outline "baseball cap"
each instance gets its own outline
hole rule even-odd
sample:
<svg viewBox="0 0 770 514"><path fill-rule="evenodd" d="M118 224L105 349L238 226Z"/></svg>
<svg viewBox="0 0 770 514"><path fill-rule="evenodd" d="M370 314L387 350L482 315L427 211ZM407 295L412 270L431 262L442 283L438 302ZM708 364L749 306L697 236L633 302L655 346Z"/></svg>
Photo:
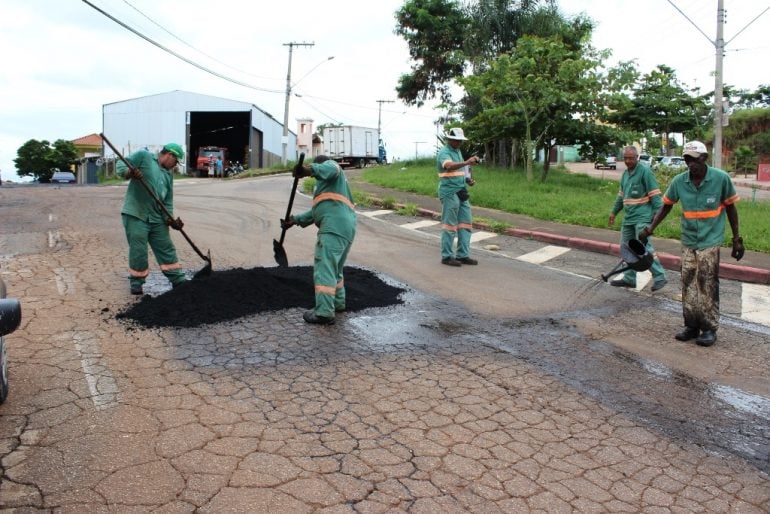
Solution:
<svg viewBox="0 0 770 514"><path fill-rule="evenodd" d="M702 142L693 140L689 142L684 145L683 152L683 156L700 157L700 155L708 153L706 146Z"/></svg>
<svg viewBox="0 0 770 514"><path fill-rule="evenodd" d="M447 139L458 140L468 140L465 136L462 128L450 128L448 132L444 135Z"/></svg>
<svg viewBox="0 0 770 514"><path fill-rule="evenodd" d="M184 158L184 152L182 148L179 144L175 143L169 143L164 145L163 149L167 152L172 153L176 157L178 161L182 161Z"/></svg>

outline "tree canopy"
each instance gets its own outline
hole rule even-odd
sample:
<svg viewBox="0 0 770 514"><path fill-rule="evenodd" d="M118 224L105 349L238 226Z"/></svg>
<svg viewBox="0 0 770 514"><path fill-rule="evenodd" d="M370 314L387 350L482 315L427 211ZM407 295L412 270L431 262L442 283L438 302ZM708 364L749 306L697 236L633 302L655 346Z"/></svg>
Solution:
<svg viewBox="0 0 770 514"><path fill-rule="evenodd" d="M78 157L77 149L71 141L60 139L56 140L52 145L46 140L39 141L32 139L22 145L17 151L17 157L14 161L18 176L32 176L40 182L49 182L55 170L68 170L70 166Z"/></svg>

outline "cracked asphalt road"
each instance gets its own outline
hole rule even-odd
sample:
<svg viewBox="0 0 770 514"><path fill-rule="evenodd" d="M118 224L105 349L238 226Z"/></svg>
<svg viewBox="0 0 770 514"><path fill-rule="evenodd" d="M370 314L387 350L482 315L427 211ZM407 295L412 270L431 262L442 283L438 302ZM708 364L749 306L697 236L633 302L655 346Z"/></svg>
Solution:
<svg viewBox="0 0 770 514"><path fill-rule="evenodd" d="M718 344L707 350L671 341L681 315L670 299L629 294L579 276L479 252L480 266L448 271L439 267L436 241L429 236L403 232L391 224L362 219L349 264L379 271L383 281L405 289L403 304L342 314L334 327L308 327L297 308L267 311L221 323L184 328L128 328L114 315L137 300L128 294L123 236L118 215L123 188L1 188L0 269L12 295L22 300L23 324L9 339L10 397L0 408L0 509L30 512L413 512L642 511L767 512L770 508L768 335L749 324L725 323ZM258 181L177 184L177 208L198 247L211 248L215 269L273 265L271 240L277 233L291 180L279 177ZM291 265L308 265L316 233L309 229L289 233L285 244ZM183 260L193 271L200 263L181 238L176 242ZM159 296L169 287L156 270L147 289Z"/></svg>

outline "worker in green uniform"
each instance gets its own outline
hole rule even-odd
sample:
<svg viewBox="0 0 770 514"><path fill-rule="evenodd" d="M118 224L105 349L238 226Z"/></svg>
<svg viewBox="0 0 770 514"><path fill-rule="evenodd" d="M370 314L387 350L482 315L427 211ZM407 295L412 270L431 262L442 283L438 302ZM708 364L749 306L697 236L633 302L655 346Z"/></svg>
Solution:
<svg viewBox="0 0 770 514"><path fill-rule="evenodd" d="M739 230L739 220L736 204L739 198L730 176L725 171L706 165L708 154L706 146L701 141L690 141L684 145L683 156L688 170L674 177L664 195L662 206L655 215L650 225L643 230L639 237L649 236L666 217L677 202L681 202L681 241L682 245L681 262L682 299L684 329L674 336L676 340L687 341L694 339L697 345L708 347L716 342L719 323L719 283L720 249L725 237L725 219L729 221L732 233L731 256L738 261L744 256L745 248Z"/></svg>
<svg viewBox="0 0 770 514"><path fill-rule="evenodd" d="M463 264L470 265L477 265L478 261L470 257L470 245L472 225L472 217L468 191L466 187L475 184L469 172L469 166L481 161L476 155L464 160L459 148L463 141L467 140L461 128L451 128L445 135L447 142L439 151L436 158L439 180L438 195L442 205L441 262L446 265L458 267ZM455 236L457 240L456 254L453 247Z"/></svg>
<svg viewBox="0 0 770 514"><path fill-rule="evenodd" d="M356 226L356 217L352 195L346 176L338 163L323 155L318 155L311 165L297 165L294 170L294 177L312 176L316 179L311 210L299 214L290 216L288 220L282 220L282 228L286 229L296 224L304 228L314 223L318 228L314 259L314 272L315 308L303 313L303 318L307 323L329 325L335 322L335 312L345 311L346 303L343 269L355 236Z"/></svg>
<svg viewBox="0 0 770 514"><path fill-rule="evenodd" d="M155 194L169 213L173 213L173 175L171 170L184 158L184 152L181 146L175 143L167 143L157 155L145 149L139 150L126 157L131 167L119 160L117 166L117 176L130 179L121 212L123 224L129 247L129 271L130 293L138 295L143 293L143 285L149 273L148 246L152 249L162 272L175 287L187 280L178 260L175 247L170 237L169 226L177 230L183 227L182 219L167 218L158 204L138 181L143 181Z"/></svg>
<svg viewBox="0 0 770 514"><path fill-rule="evenodd" d="M620 179L620 188L609 218L609 224L613 226L617 214L623 209L624 216L621 228L621 244L625 244L631 239L638 239L640 233L651 221L654 214L662 206L661 193L657 181L652 171L645 165L639 162L638 150L633 146L625 146L623 157L626 168ZM647 252L655 257L650 268L653 278L652 292L659 290L667 284L667 275L648 239L645 243ZM624 273L624 277L610 281L611 286L636 288L636 270L630 269Z"/></svg>

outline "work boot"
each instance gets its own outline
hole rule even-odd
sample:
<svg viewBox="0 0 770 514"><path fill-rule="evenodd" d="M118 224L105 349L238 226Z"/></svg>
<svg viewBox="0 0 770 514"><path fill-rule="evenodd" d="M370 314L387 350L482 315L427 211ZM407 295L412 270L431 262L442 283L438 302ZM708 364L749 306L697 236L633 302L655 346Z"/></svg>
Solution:
<svg viewBox="0 0 770 514"><path fill-rule="evenodd" d="M478 261L469 257L464 257L456 259L462 264L469 265L477 265Z"/></svg>
<svg viewBox="0 0 770 514"><path fill-rule="evenodd" d="M716 331L712 330L704 330L701 334L696 340L696 344L700 346L707 347L711 346L715 343L717 338Z"/></svg>
<svg viewBox="0 0 770 514"><path fill-rule="evenodd" d="M613 286L618 287L635 288L636 286L635 284L631 284L627 282L623 279L616 279L611 281L610 280L610 285Z"/></svg>
<svg viewBox="0 0 770 514"><path fill-rule="evenodd" d="M139 295L143 294L143 288L141 284L132 284L130 287L130 293L133 295Z"/></svg>
<svg viewBox="0 0 770 514"><path fill-rule="evenodd" d="M459 267L461 266L461 262L460 261L450 257L448 258L443 258L441 261L442 264L455 267Z"/></svg>
<svg viewBox="0 0 770 514"><path fill-rule="evenodd" d="M654 281L652 286L650 291L654 292L659 290L666 286L667 282L667 278L662 278L662 279Z"/></svg>
<svg viewBox="0 0 770 514"><path fill-rule="evenodd" d="M675 335L675 339L682 341L687 341L698 337L700 332L699 328L689 327L685 327L683 330Z"/></svg>
<svg viewBox="0 0 770 514"><path fill-rule="evenodd" d="M312 324L331 325L335 323L335 319L332 317L325 317L316 315L313 310L308 310L303 314L303 318L305 322Z"/></svg>

